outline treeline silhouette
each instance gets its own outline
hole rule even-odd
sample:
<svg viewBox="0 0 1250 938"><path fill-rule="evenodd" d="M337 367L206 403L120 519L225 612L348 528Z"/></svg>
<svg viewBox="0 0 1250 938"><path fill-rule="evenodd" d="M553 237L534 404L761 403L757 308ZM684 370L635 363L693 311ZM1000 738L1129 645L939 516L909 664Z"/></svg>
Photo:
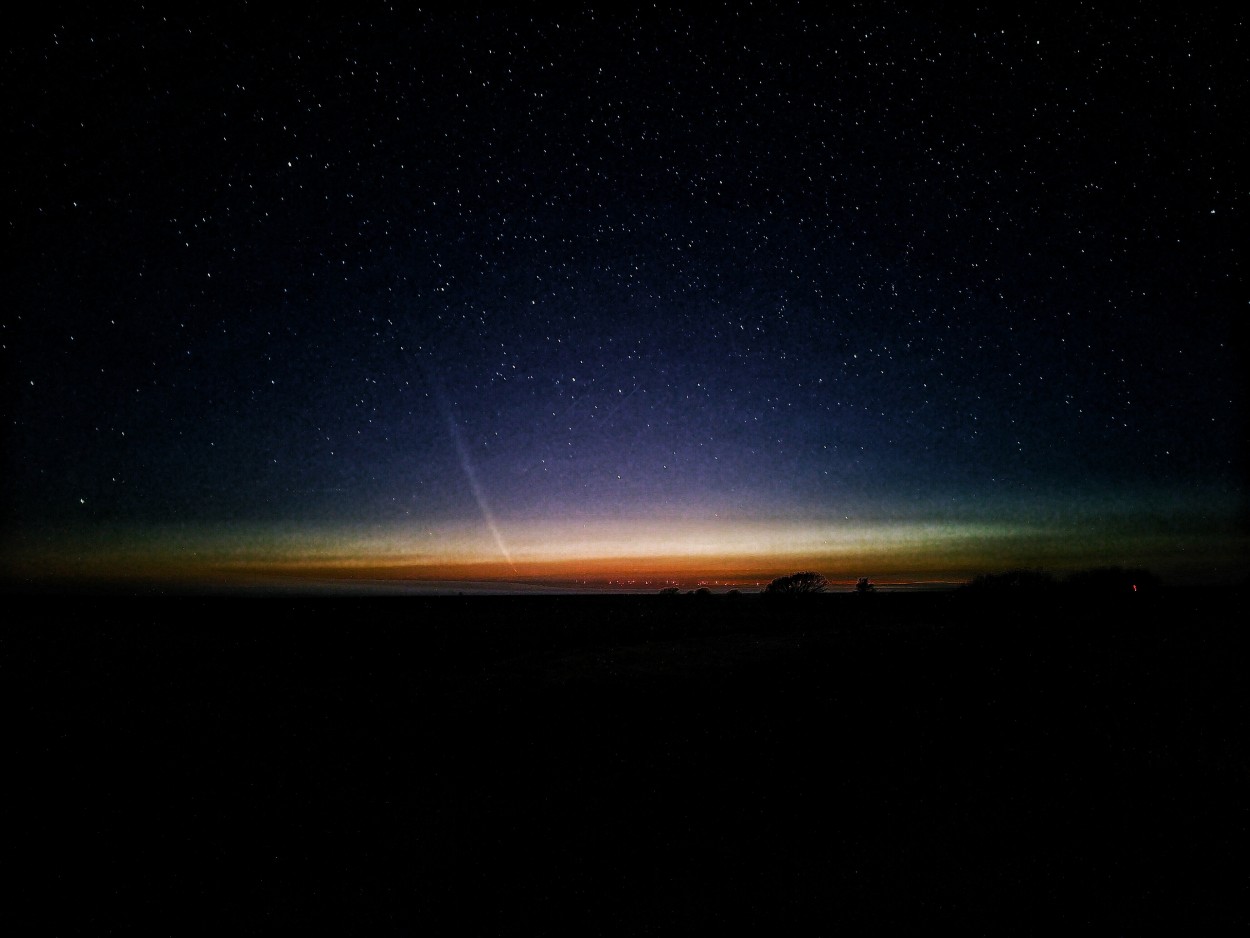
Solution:
<svg viewBox="0 0 1250 938"><path fill-rule="evenodd" d="M1160 578L1146 569L1109 566L1074 571L1061 579L1041 569L1015 569L999 573L988 573L977 576L960 587L961 592L972 594L1033 594L1037 595L1072 594L1091 596L1153 592L1161 586Z"/></svg>
<svg viewBox="0 0 1250 938"><path fill-rule="evenodd" d="M1005 571L981 574L958 586L956 592L966 595L1020 596L1025 595L1063 595L1106 596L1157 591L1162 584L1158 576L1146 569L1105 566L1074 571L1061 578L1040 568L1018 568ZM823 574L812 571L802 571L775 578L760 592L765 595L807 595L831 592L831 585ZM853 589L854 593L865 594L876 592L876 585L867 577L859 577ZM686 595L713 596L708 586L686 591ZM664 595L681 595L682 588L670 585L658 591ZM733 589L727 595L741 595L741 590Z"/></svg>

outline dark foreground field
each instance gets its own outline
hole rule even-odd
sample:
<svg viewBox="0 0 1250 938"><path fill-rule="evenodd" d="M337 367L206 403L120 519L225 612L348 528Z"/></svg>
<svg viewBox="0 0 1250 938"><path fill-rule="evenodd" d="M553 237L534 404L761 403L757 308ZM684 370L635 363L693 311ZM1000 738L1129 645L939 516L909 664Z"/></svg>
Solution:
<svg viewBox="0 0 1250 938"><path fill-rule="evenodd" d="M5 706L5 916L36 916L21 934L246 934L318 929L340 934L529 933L569 928L584 934L686 933L740 926L786 935L960 924L993 934L1080 929L1131 935L1176 922L1195 934L1246 926L1250 768L1239 593L1180 592L1103 601L974 602L955 594L798 597L575 597L331 599L93 598L8 600L9 622L0 629Z"/></svg>

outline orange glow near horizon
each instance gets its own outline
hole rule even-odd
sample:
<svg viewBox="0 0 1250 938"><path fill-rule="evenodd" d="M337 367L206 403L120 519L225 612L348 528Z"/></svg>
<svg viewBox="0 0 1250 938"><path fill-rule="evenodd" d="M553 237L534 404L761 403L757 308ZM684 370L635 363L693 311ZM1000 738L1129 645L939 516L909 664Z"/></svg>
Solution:
<svg viewBox="0 0 1250 938"><path fill-rule="evenodd" d="M817 570L835 584L853 584L860 575L880 583L959 582L984 572L1015 567L1043 567L1054 570L1113 564L1167 569L1171 542L1163 538L1022 524L754 521L637 520L516 522L498 527L507 552L502 554L495 534L465 523L413 529L399 526L226 526L113 532L90 543L44 545L42 550L8 558L6 566L21 579L46 578L189 581L229 587L233 583L285 581L296 586L323 581L391 583L416 587L423 583L506 583L591 588L711 584L749 588L796 570Z"/></svg>

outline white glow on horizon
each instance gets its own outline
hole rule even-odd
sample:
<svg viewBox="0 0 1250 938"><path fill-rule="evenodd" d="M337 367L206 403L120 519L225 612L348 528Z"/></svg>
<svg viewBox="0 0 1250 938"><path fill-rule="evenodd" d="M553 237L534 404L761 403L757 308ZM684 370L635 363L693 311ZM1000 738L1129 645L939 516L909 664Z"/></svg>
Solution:
<svg viewBox="0 0 1250 938"><path fill-rule="evenodd" d="M222 583L249 576L352 577L404 580L496 580L512 577L611 577L665 574L729 576L779 574L802 567L828 574L957 578L1014 567L1042 567L1053 570L1105 565L1141 566L1181 578L1213 575L1245 565L1247 538L1229 519L1237 517L1219 498L1155 500L1142 509L1126 503L1092 501L1050 505L1005 505L991 517L982 504L963 511L929 509L924 519L886 518L726 516L711 508L673 507L621 517L583 516L556 518L479 515L452 519L389 519L380 522L289 519L266 521L102 525L18 534L0 546L0 567L19 577L187 577Z"/></svg>
<svg viewBox="0 0 1250 938"><path fill-rule="evenodd" d="M875 522L866 523L708 522L626 520L571 522L534 521L503 525L501 530L481 523L463 522L423 525L416 532L399 526L349 526L304 530L254 532L249 538L236 530L207 537L205 552L238 560L282 559L295 562L398 563L425 565L488 562L501 556L500 541L506 534L509 547L504 560L513 569L525 564L658 558L731 559L804 557L843 558L865 553L946 549L1005 538L1053 533L1039 530L1024 533L1017 524L966 523L962 524Z"/></svg>

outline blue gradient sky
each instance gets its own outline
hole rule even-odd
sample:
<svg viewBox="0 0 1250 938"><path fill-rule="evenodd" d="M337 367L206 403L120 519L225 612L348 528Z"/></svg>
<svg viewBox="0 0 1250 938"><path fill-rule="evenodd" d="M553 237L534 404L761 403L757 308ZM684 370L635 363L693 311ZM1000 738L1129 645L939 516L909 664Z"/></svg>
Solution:
<svg viewBox="0 0 1250 938"><path fill-rule="evenodd" d="M1245 307L1243 228L1244 70L1236 25L1218 13L983 12L959 18L887 4L853 16L777 5L696 14L399 14L380 8L279 17L228 3L210 12L169 16L111 11L37 18L9 35L3 70L12 176L2 346L5 415L4 561L12 576L170 571L220 578L237 569L423 577L602 579L635 574L752 579L809 564L833 577L958 578L1008 566L1142 565L1180 581L1241 580L1246 572L1245 354L1233 330Z"/></svg>

